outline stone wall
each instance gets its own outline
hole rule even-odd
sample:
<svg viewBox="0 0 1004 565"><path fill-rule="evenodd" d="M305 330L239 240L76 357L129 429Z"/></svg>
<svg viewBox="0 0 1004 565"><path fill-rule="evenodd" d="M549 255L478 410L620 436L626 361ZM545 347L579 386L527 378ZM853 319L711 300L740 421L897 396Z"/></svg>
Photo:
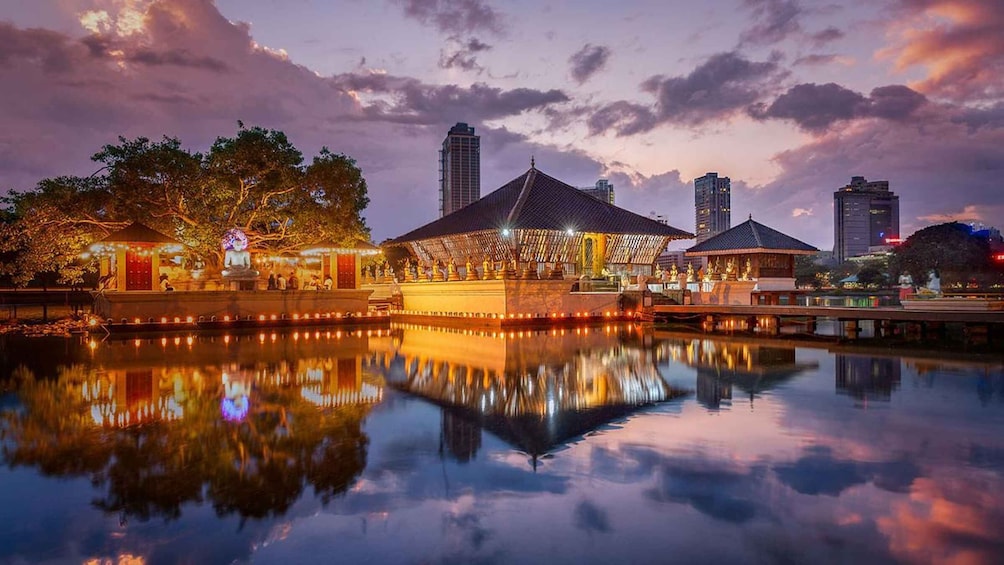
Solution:
<svg viewBox="0 0 1004 565"><path fill-rule="evenodd" d="M116 320L124 318L130 321L179 317L183 319L188 317L221 318L228 316L241 318L273 315L290 317L294 315L367 312L370 290L344 290L316 291L177 291L173 292L143 291L99 293L95 297L95 313L99 316Z"/></svg>
<svg viewBox="0 0 1004 565"><path fill-rule="evenodd" d="M571 293L574 280L506 280L440 282L432 283L400 283L403 300L403 310L411 312L436 312L445 313L549 315L553 313L601 315L618 311L618 293Z"/></svg>

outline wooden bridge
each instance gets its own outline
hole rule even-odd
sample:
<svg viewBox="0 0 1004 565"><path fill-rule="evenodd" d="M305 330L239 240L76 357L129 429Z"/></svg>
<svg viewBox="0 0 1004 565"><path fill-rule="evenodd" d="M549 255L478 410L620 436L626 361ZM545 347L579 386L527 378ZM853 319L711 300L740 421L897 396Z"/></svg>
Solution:
<svg viewBox="0 0 1004 565"><path fill-rule="evenodd" d="M872 308L738 305L654 305L652 311L656 321L700 325L707 331L721 330L758 332L778 336L785 325L804 324L807 332L814 332L820 320L834 320L842 324L845 337L854 339L861 333L861 322L873 322L877 338L887 336L899 331L924 337L937 337L945 332L947 325L961 325L966 336L980 337L979 341L991 342L991 337L1004 335L1004 310L986 310L946 309L928 310L887 307Z"/></svg>

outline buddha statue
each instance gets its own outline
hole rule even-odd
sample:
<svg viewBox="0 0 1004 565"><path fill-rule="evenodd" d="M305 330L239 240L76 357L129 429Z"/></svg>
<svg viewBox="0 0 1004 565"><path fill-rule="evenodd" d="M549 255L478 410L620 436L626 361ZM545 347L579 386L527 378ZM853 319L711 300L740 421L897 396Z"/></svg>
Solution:
<svg viewBox="0 0 1004 565"><path fill-rule="evenodd" d="M686 282L690 283L691 282L695 282L695 275L692 263L688 263L686 271Z"/></svg>
<svg viewBox="0 0 1004 565"><path fill-rule="evenodd" d="M224 260L224 268L221 273L224 277L231 278L251 279L257 277L259 273L252 268L251 257L248 248L248 237L240 230L235 228L228 231L222 240L222 244L225 251Z"/></svg>

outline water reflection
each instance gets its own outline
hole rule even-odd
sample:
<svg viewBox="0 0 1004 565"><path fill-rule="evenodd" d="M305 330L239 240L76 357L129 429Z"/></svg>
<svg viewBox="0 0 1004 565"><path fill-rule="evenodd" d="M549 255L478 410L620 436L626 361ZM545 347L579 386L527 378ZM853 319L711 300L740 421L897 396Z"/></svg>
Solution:
<svg viewBox="0 0 1004 565"><path fill-rule="evenodd" d="M721 341L688 338L684 339L667 339L658 345L657 354L659 358L696 368L696 393L698 401L711 410L731 403L734 385L752 400L759 394L801 373L819 367L817 362L796 362L796 348L750 342Z"/></svg>
<svg viewBox="0 0 1004 565"><path fill-rule="evenodd" d="M899 387L901 379L901 365L900 358L841 354L835 354L836 384L837 391L859 400L882 401L888 402L891 398L893 391Z"/></svg>
<svg viewBox="0 0 1004 565"><path fill-rule="evenodd" d="M209 562L324 563L334 555L347 562L650 562L666 554L681 562L1001 562L1004 557L1004 373L1000 359L974 363L969 357L792 344L764 339L654 333L628 326L504 334L408 327L379 332L260 333L242 336L169 336L152 339L76 344L61 341L46 356L14 356L23 344L1 346L13 371L0 377L0 551L0 562Z"/></svg>
<svg viewBox="0 0 1004 565"><path fill-rule="evenodd" d="M462 462L474 457L480 444L481 426L533 457L533 461L562 444L647 405L668 400L686 392L670 387L658 372L651 352L633 335L618 328L584 328L577 331L547 330L521 332L516 340L490 333L411 327L400 333L384 376L390 385L443 407L443 440L448 452Z"/></svg>
<svg viewBox="0 0 1004 565"><path fill-rule="evenodd" d="M365 465L367 439L360 426L370 406L381 399L381 382L362 373L362 359L368 355L368 339L360 336L340 337L338 353L327 352L320 334L293 348L291 344L308 336L248 336L108 342L92 348L91 362L60 366L52 376L40 376L24 366L14 372L20 409L3 412L4 459L12 466L33 466L52 476L84 476L103 491L93 504L104 511L120 514L121 519L180 518L185 503L208 501L220 516L260 517L283 514L309 484L323 502L345 491Z"/></svg>

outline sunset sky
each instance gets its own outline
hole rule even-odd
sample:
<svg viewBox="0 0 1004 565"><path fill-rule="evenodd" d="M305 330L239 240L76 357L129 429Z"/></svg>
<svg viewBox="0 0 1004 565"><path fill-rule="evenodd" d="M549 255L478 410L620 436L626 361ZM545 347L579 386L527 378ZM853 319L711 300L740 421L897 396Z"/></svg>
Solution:
<svg viewBox="0 0 1004 565"><path fill-rule="evenodd" d="M694 230L693 179L711 170L732 177L733 225L752 213L755 219L825 249L833 249L832 192L855 175L888 182L900 197L902 234L947 219L978 220L1004 229L1004 2L993 0L708 0L541 1L427 0L0 0L0 191L29 189L44 177L95 172L89 156L119 136L178 136L189 149L205 151L217 135L235 135L237 122L284 130L308 160L324 146L355 158L368 181L371 203L365 214L375 241L399 235L437 217L437 151L448 128L459 120L472 124L482 139L482 195L526 171L532 154L539 169L572 185L586 186L605 176L616 185L618 205L645 215L655 212L686 231Z"/></svg>

